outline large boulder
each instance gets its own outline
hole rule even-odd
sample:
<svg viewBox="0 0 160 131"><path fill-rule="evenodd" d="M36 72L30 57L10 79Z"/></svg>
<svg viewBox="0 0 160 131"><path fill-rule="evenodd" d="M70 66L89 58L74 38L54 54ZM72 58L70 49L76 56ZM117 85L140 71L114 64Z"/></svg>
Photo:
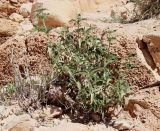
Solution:
<svg viewBox="0 0 160 131"><path fill-rule="evenodd" d="M45 19L45 22L46 26L52 26L50 27L57 26L64 26L68 25L69 21L76 18L77 14L81 13L85 11L89 11L97 8L98 6L98 5L102 4L105 0L36 0L38 1L34 3L32 7L31 15L31 19L34 25L38 25L42 24L42 21L40 19L36 18L38 11L36 10L41 9L46 9L44 12L48 14Z"/></svg>
<svg viewBox="0 0 160 131"><path fill-rule="evenodd" d="M31 14L31 19L33 24L40 24L42 23L40 19L36 18L38 11L36 10L43 9L47 9L44 12L48 14L45 19L45 22L46 26L52 26L50 27L57 26L62 26L67 25L70 20L75 18L77 13L76 8L75 8L73 3L71 1L67 0L37 0L37 1L34 5L33 3Z"/></svg>

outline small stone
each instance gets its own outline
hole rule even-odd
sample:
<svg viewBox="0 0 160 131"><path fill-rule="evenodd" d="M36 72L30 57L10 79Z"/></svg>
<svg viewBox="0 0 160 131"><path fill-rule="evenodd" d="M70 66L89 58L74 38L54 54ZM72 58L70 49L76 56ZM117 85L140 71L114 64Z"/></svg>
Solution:
<svg viewBox="0 0 160 131"><path fill-rule="evenodd" d="M26 3L22 4L19 10L19 12L22 16L26 18L27 17L30 15L32 6L32 3Z"/></svg>
<svg viewBox="0 0 160 131"><path fill-rule="evenodd" d="M4 26L1 26L0 31L0 36L5 36L5 37L14 35L17 31L18 29L18 23L12 21L7 19L0 18L0 25L2 25Z"/></svg>
<svg viewBox="0 0 160 131"><path fill-rule="evenodd" d="M116 120L113 125L113 127L119 130L131 130L129 129L133 128L133 124L128 120L123 119L119 120Z"/></svg>
<svg viewBox="0 0 160 131"><path fill-rule="evenodd" d="M33 29L33 25L32 24L29 20L28 18L26 19L22 22L21 21L20 26L21 30L25 32L25 31L29 31ZM32 81L39 81L40 83L40 77L39 79L36 75L33 79L35 79Z"/></svg>
<svg viewBox="0 0 160 131"><path fill-rule="evenodd" d="M24 20L23 16L19 14L15 13L13 13L9 16L9 20L10 19L16 22L20 22Z"/></svg>
<svg viewBox="0 0 160 131"><path fill-rule="evenodd" d="M49 118L53 118L61 115L63 111L62 110L60 107L52 106L48 106L44 108L43 109L43 113Z"/></svg>

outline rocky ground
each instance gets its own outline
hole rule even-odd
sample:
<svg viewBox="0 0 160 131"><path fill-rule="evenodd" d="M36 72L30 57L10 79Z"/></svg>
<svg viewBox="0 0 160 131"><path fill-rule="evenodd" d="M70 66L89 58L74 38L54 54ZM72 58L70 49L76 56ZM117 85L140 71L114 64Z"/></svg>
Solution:
<svg viewBox="0 0 160 131"><path fill-rule="evenodd" d="M123 23L123 21L127 21L133 17L133 3L119 0L118 2L114 1L108 1L91 10L82 12L82 15L87 19L84 23L84 25L91 25L97 28L98 31L106 29L116 30L117 31L113 34L116 38L111 46L111 52L119 57L119 61L121 64L121 69L125 75L125 80L129 83L131 90L126 97L125 106L123 107L117 107L116 110L110 109L113 114L112 119L104 124L92 121L87 124L82 124L74 122L66 115L60 107L50 105L35 110L33 105L30 99L25 99L19 100L18 98L13 100L7 99L6 98L3 93L3 86L1 87L0 110L0 131L57 131L104 131L116 131L120 130L143 131L160 131L160 93L158 87L142 89L141 88L158 80L160 80L159 74L157 72L158 68L158 58L156 57L150 59L150 56L159 56L159 53L155 54L149 47L153 48L155 43L160 41L160 33L158 32L160 29L160 23L159 19L150 19L132 23ZM50 75L52 71L48 56L46 52L48 44L47 36L53 41L57 38L57 34L59 31L60 27L52 29L47 35L42 32L33 32L33 26L30 20L31 7L34 1L16 0L0 0L0 26L1 24L0 33L0 84L3 85L14 80L19 84L25 73L29 70L35 82L39 83L39 78L36 77L37 74ZM140 42L148 46L150 55L149 56L146 50L146 46L144 48L140 48ZM128 69L125 65L126 61L127 62L134 67ZM95 116L93 116L95 121L99 118ZM112 14L116 14L116 19ZM33 92L33 98L36 93ZM151 36L149 37L143 37L145 36ZM137 37L139 40L137 43Z"/></svg>

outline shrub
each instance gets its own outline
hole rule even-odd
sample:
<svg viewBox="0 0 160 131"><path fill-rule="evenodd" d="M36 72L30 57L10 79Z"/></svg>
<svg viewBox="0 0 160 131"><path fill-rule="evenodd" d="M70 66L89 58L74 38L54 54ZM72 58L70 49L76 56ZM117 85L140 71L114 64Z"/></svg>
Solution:
<svg viewBox="0 0 160 131"><path fill-rule="evenodd" d="M140 12L141 13L137 14L136 19L139 20L151 18L157 16L159 13L160 15L160 0L134 0L134 3L135 1L137 8L138 6L138 9Z"/></svg>
<svg viewBox="0 0 160 131"><path fill-rule="evenodd" d="M37 18L38 22L36 26L35 24L33 31L43 32L48 33L52 28L51 27L47 27L45 22L46 18L49 14L44 11L47 11L47 9L41 7L43 6L41 4L39 5L37 10L35 10L36 16L35 14L35 18Z"/></svg>
<svg viewBox="0 0 160 131"><path fill-rule="evenodd" d="M128 89L127 85L123 79L123 75L119 70L117 57L110 52L110 45L112 44L112 40L115 39L112 35L113 31L109 30L103 31L102 35L98 37L93 31L93 27L82 27L81 24L82 19L80 15L78 15L78 19L74 20L76 27L74 30L72 30L66 27L61 32L58 40L54 44L50 43L49 47L49 56L51 56L53 65L54 71L55 80L62 86L62 89L66 89L68 91L64 91L76 102L71 108L76 110L80 110L84 112L91 113L97 113L101 114L106 113L109 106L123 105L124 96ZM103 43L103 39L106 34L107 37L108 45ZM65 103L61 102L65 105Z"/></svg>

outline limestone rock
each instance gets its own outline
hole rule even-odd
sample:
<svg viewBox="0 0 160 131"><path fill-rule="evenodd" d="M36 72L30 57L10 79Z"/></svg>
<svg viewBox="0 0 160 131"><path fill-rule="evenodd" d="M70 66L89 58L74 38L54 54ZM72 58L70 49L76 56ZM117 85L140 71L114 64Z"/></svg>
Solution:
<svg viewBox="0 0 160 131"><path fill-rule="evenodd" d="M38 0L32 7L31 15L31 19L33 24L40 24L38 25L42 24L42 21L40 19L36 18L38 11L36 10L45 9L47 9L43 11L48 14L45 19L45 22L46 26L54 27L55 26L61 26L68 25L69 21L75 18L76 18L77 13L76 9L71 1L67 0L59 1L61 0Z"/></svg>
<svg viewBox="0 0 160 131"><path fill-rule="evenodd" d="M24 121L26 122L22 122L13 127L14 128L9 129L9 131L32 131L33 130L35 125L33 125L32 121Z"/></svg>
<svg viewBox="0 0 160 131"><path fill-rule="evenodd" d="M6 107L5 106L0 106L0 120L3 116L4 111L5 113Z"/></svg>
<svg viewBox="0 0 160 131"><path fill-rule="evenodd" d="M91 11L97 9L99 5L103 4L105 0L74 0L74 3L77 8L79 13L82 12L87 11Z"/></svg>
<svg viewBox="0 0 160 131"><path fill-rule="evenodd" d="M16 10L16 7L13 6L8 3L4 3L0 5L0 12L2 13L6 13L4 14L9 15L16 12L17 8Z"/></svg>
<svg viewBox="0 0 160 131"><path fill-rule="evenodd" d="M12 13L9 17L10 19L16 22L20 22L23 21L23 16L16 13Z"/></svg>
<svg viewBox="0 0 160 131"><path fill-rule="evenodd" d="M25 20L20 23L20 27L22 32L29 31L33 29L33 26L31 22L27 17Z"/></svg>
<svg viewBox="0 0 160 131"><path fill-rule="evenodd" d="M150 55L150 60L152 60L152 64L153 62L155 66L154 66L153 70L155 67L156 66L158 70L159 75L160 73L160 32L158 31L154 31L156 32L149 33L148 35L144 35L141 40L138 40L137 42L141 48L142 49L148 51L148 55ZM146 60L148 58L147 56ZM153 67L152 65L151 67Z"/></svg>
<svg viewBox="0 0 160 131"><path fill-rule="evenodd" d="M88 127L85 125L77 123L64 123L57 126L53 127L48 128L50 127L44 127L36 128L35 131L62 131L60 130L65 131L89 131Z"/></svg>
<svg viewBox="0 0 160 131"><path fill-rule="evenodd" d="M43 112L45 115L46 116L49 118L53 118L61 115L62 113L62 109L60 107L52 106L48 106L44 108L43 107Z"/></svg>
<svg viewBox="0 0 160 131"><path fill-rule="evenodd" d="M116 120L114 123L113 127L119 130L131 130L129 129L133 128L133 126L131 122L127 120L123 119L121 120Z"/></svg>
<svg viewBox="0 0 160 131"><path fill-rule="evenodd" d="M32 6L32 3L25 3L23 4L22 4L19 10L19 13L24 17L28 17L30 15Z"/></svg>
<svg viewBox="0 0 160 131"><path fill-rule="evenodd" d="M9 107L5 106L0 106L0 119L4 119L12 115L17 113L17 114L22 112L21 108L19 106L15 105L11 106L7 106Z"/></svg>
<svg viewBox="0 0 160 131"><path fill-rule="evenodd" d="M0 36L6 36L4 37L8 36L11 36L15 34L17 32L18 28L18 23L14 22L13 21L1 18L0 19L0 25L2 25L4 26L1 26L0 31Z"/></svg>
<svg viewBox="0 0 160 131"><path fill-rule="evenodd" d="M29 131L33 130L33 129L37 124L37 122L35 120L31 119L29 115L25 114L26 115L14 116L16 115L9 116L6 120L5 118L2 122L1 120L1 125L3 125L2 128L3 131Z"/></svg>
<svg viewBox="0 0 160 131"><path fill-rule="evenodd" d="M27 0L18 0L19 3L24 4L22 3L27 3L29 1Z"/></svg>
<svg viewBox="0 0 160 131"><path fill-rule="evenodd" d="M117 6L119 7L115 6L113 7L111 13L111 17L114 19L118 19L122 21L122 20L127 21L131 20L133 18L134 14L134 8L135 6L133 2L130 2L125 5Z"/></svg>
<svg viewBox="0 0 160 131"><path fill-rule="evenodd" d="M47 15L48 12L47 18L46 16L45 22L46 26L56 27L59 26L64 26L68 25L69 21L76 18L77 14L81 13L85 11L90 11L96 9L99 5L104 4L102 3L106 0L62 0L64 1L56 0L38 0L33 4L31 14L31 19L34 25L43 23L37 18L35 18L37 13L36 10L41 9L47 9L44 11ZM62 7L64 8L61 8Z"/></svg>

